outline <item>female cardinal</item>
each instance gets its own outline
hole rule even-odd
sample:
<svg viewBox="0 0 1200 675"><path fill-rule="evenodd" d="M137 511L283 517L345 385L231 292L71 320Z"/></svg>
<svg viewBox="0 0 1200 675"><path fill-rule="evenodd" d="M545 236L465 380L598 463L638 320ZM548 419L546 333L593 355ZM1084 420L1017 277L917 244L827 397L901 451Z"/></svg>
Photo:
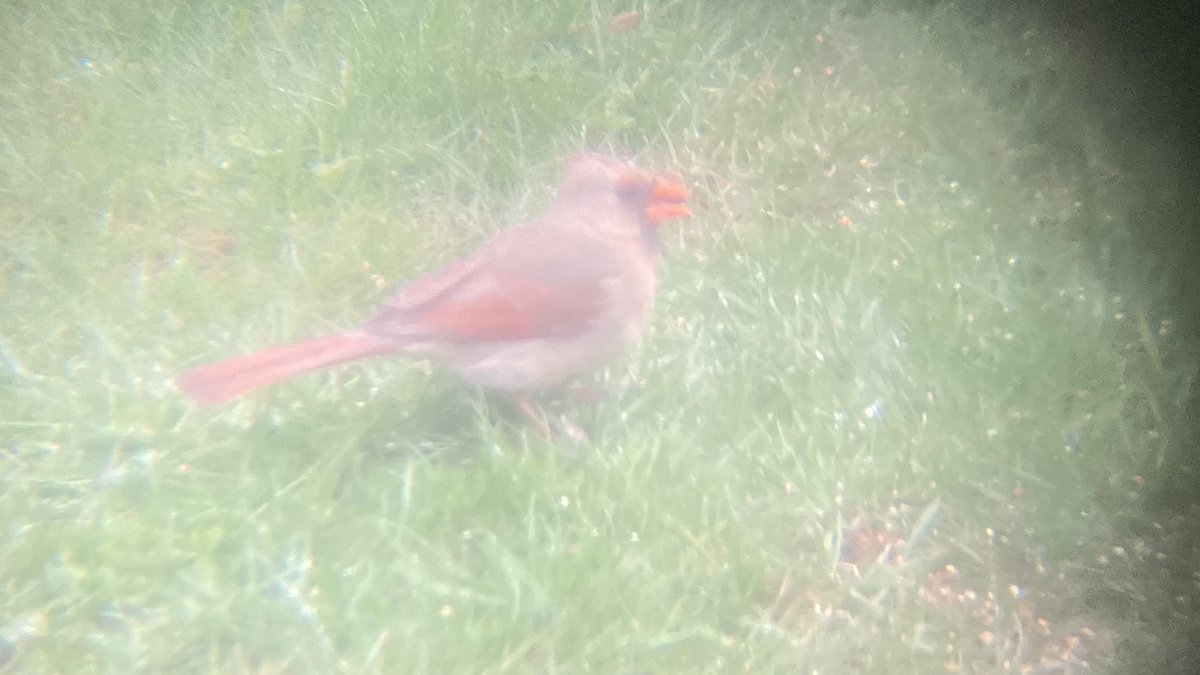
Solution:
<svg viewBox="0 0 1200 675"><path fill-rule="evenodd" d="M545 432L545 423L531 408L526 395L532 390L557 385L576 373L602 365L634 342L649 316L654 300L657 226L667 220L688 215L686 188L678 181L651 175L628 163L599 154L582 154L568 159L558 196L539 217L499 232L470 255L399 289L379 310L357 329L194 368L180 375L179 388L200 403L213 404L298 373L371 356L397 354L440 361L470 382L511 393L523 413Z"/></svg>

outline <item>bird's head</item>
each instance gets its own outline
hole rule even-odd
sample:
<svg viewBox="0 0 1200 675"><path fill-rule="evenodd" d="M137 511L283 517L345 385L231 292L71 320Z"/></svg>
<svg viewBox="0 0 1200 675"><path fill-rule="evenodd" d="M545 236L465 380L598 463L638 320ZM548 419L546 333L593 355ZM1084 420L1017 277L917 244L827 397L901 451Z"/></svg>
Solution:
<svg viewBox="0 0 1200 675"><path fill-rule="evenodd" d="M668 220L690 216L691 212L686 204L688 193L683 183L676 179L650 173L630 163L607 155L589 153L572 156L567 162L560 194L561 198L586 200L597 195L608 194L614 195L622 202L637 210L649 225L658 225Z"/></svg>

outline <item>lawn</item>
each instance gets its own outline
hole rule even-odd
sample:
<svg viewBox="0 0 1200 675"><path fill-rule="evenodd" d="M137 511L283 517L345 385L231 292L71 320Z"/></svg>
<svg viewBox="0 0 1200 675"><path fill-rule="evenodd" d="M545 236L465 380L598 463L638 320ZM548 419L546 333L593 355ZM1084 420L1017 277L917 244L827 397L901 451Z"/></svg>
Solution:
<svg viewBox="0 0 1200 675"><path fill-rule="evenodd" d="M1163 128L1127 133L1135 113L1098 113L1094 55L1033 17L970 14L952 5L872 10L857 2L737 3L176 2L70 0L0 6L0 672L498 673L503 672L1120 672L1171 665L1198 637L1193 510L1150 507L1179 476L1197 359L1163 254L1143 245L1145 232L1169 230L1187 198L1176 146ZM377 359L299 378L219 407L196 408L177 392L173 378L188 366L352 326L397 285L468 250L491 231L535 214L551 196L562 156L585 149L622 154L686 178L695 217L666 227L656 316L639 346L609 370L580 378L593 396L548 391L541 405L589 430L590 445L543 440L516 422L503 404L429 364ZM1137 96L1112 75L1104 106L1136 111Z"/></svg>

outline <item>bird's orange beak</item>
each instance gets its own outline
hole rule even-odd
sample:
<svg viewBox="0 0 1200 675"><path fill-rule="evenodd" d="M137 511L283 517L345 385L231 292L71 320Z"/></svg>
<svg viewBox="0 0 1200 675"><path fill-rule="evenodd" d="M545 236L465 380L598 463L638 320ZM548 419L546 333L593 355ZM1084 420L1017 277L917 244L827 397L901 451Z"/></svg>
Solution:
<svg viewBox="0 0 1200 675"><path fill-rule="evenodd" d="M672 219L691 216L690 210L686 204L688 193L682 182L660 176L655 178L649 202L644 209L645 218L651 223L657 225Z"/></svg>

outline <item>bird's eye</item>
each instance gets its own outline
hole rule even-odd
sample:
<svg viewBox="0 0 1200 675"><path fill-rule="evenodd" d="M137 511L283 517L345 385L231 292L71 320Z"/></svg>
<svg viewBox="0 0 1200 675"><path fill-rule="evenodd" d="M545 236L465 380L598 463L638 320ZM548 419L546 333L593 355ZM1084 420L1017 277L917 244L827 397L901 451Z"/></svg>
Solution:
<svg viewBox="0 0 1200 675"><path fill-rule="evenodd" d="M627 202L636 206L640 206L645 203L649 195L650 184L639 176L627 174L617 179L615 186L615 190L617 194L622 200Z"/></svg>

